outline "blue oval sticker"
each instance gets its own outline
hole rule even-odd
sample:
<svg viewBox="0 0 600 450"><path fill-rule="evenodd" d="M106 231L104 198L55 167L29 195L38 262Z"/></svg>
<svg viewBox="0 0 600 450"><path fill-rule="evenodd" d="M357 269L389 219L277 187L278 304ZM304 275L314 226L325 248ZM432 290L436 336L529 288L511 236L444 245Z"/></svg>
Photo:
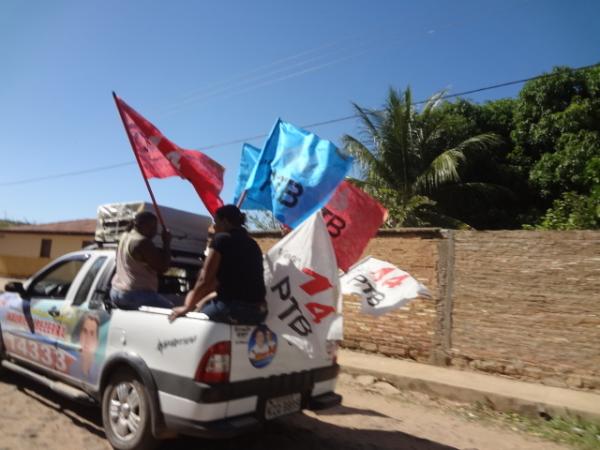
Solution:
<svg viewBox="0 0 600 450"><path fill-rule="evenodd" d="M275 356L277 349L277 335L269 329L266 325L259 325L251 334L248 344L248 353L249 359L252 365L257 368L262 368L268 366Z"/></svg>

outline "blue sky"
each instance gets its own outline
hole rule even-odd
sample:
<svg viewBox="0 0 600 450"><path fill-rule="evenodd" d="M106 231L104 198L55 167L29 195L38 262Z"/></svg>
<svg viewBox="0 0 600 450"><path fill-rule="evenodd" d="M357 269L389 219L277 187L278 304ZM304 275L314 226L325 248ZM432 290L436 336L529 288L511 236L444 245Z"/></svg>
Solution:
<svg viewBox="0 0 600 450"><path fill-rule="evenodd" d="M400 88L410 85L415 99L423 99L442 88L457 92L536 75L558 65L581 66L600 62L599 2L591 0L407 1L199 1L144 2L140 1L33 1L3 0L0 4L0 155L0 217L43 222L93 217L100 203L150 199L135 163L108 170L24 183L20 181L135 161L111 96L112 89L181 147L201 150L226 167L223 200L232 201L242 144L214 145L268 132L278 116L299 126L352 114L351 101L374 108L382 104L389 86ZM178 179L150 180L160 204L201 213L206 211L189 183ZM322 137L339 143L340 136L357 133L357 123L352 120L312 129ZM477 101L517 95L520 85L470 96ZM262 146L262 138L249 142Z"/></svg>

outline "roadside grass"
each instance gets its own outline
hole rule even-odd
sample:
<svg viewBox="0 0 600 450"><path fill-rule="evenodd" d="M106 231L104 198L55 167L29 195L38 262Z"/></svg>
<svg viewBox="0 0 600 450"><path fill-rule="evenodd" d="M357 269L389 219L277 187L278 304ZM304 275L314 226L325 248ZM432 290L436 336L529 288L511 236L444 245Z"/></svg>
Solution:
<svg viewBox="0 0 600 450"><path fill-rule="evenodd" d="M371 377L370 383L357 383L364 388L385 395L401 398L403 402L434 408L463 418L468 420L486 423L490 425L565 445L577 450L600 450L600 423L590 422L573 416L561 417L555 417L542 413L536 418L512 412L502 412L495 409L489 404L484 402L466 403L411 390L397 389L390 385L397 392L379 392L379 389L369 389L377 381L388 381ZM341 374L354 381L357 377Z"/></svg>
<svg viewBox="0 0 600 450"><path fill-rule="evenodd" d="M600 424L589 422L576 417L549 417L531 418L515 413L499 412L481 403L476 403L470 408L466 408L464 412L468 418L473 419L477 418L499 422L510 427L514 431L519 431L555 442L565 444L579 450L600 450Z"/></svg>

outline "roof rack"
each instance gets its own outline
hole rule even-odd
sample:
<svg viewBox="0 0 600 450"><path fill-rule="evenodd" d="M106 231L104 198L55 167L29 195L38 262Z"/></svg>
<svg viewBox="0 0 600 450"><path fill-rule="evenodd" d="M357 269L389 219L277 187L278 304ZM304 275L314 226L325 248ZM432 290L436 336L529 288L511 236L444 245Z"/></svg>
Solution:
<svg viewBox="0 0 600 450"><path fill-rule="evenodd" d="M207 245L208 235L208 229L212 222L211 217L163 206L160 206L160 212L172 236L171 247L172 254L184 257L201 258ZM129 202L127 203L114 203L102 205L98 207L95 237L97 248L111 248L117 244L121 236L131 228L135 216L141 212L154 212L153 204L146 202ZM157 247L162 247L162 242L159 232L153 241Z"/></svg>

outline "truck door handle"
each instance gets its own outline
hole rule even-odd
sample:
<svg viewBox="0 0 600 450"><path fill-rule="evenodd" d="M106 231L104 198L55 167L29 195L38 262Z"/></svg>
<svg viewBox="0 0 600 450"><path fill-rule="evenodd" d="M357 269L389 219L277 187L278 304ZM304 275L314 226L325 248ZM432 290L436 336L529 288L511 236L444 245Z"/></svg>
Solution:
<svg viewBox="0 0 600 450"><path fill-rule="evenodd" d="M52 307L48 312L48 313L51 317L55 318L59 316L60 316L60 312L56 307Z"/></svg>

